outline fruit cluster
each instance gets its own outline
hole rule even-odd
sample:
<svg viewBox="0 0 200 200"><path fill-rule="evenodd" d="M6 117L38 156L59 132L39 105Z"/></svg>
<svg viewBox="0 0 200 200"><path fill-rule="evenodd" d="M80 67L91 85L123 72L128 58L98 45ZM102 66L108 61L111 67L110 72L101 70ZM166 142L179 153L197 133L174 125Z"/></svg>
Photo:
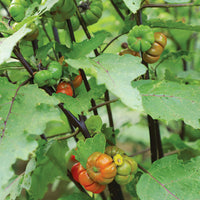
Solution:
<svg viewBox="0 0 200 200"><path fill-rule="evenodd" d="M42 70L37 72L34 76L34 83L38 84L39 87L46 86L44 85L51 86L52 86L58 83L56 82L61 78L62 74L62 66L60 65L61 64L55 61L52 61L49 65L47 70Z"/></svg>
<svg viewBox="0 0 200 200"><path fill-rule="evenodd" d="M163 33L159 32L157 32L153 33L150 27L142 25L138 26L134 26L132 30L129 32L128 36L127 45L123 44L122 48L125 47L125 49L120 52L119 55L129 54L140 57L140 53L138 52L143 52L142 57L145 62L150 64L154 63L158 61L167 43L167 38Z"/></svg>
<svg viewBox="0 0 200 200"><path fill-rule="evenodd" d="M155 32L154 35L155 40L150 49L143 53L143 60L148 63L154 63L158 61L167 43L167 38L163 33L159 32Z"/></svg>
<svg viewBox="0 0 200 200"><path fill-rule="evenodd" d="M59 62L55 61L52 61L46 70L42 70L35 73L34 78L34 83L38 84L39 87L48 86L52 86L56 85L59 80L61 79L62 75L62 66ZM61 81L57 86L56 93L62 93L66 94L70 96L73 96L73 90L69 82L63 81ZM73 87L76 88L80 86L82 82L82 77L79 73L79 75L76 75L72 82Z"/></svg>
<svg viewBox="0 0 200 200"><path fill-rule="evenodd" d="M78 161L72 166L71 171L72 175L75 181L79 182L87 191L90 191L94 193L99 193L103 191L106 187L106 185L110 183L114 180L119 184L122 185L129 183L134 177L134 175L137 171L137 164L132 158L127 156L122 150L115 146L108 146L105 151L105 153L95 152L89 156L87 161L86 168L86 170ZM70 158L74 160L74 156Z"/></svg>
<svg viewBox="0 0 200 200"><path fill-rule="evenodd" d="M154 42L155 41L154 36L154 34L150 27L145 25L142 25L138 26L134 26L131 31L130 31L128 35L128 40L127 40L129 48L137 52L142 51L140 52L144 52L151 48L151 46Z"/></svg>

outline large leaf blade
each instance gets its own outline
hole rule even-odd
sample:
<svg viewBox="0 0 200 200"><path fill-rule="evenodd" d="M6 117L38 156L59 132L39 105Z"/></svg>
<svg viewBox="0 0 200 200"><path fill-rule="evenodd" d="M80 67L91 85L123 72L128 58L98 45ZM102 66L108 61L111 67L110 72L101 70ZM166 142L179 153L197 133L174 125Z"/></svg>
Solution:
<svg viewBox="0 0 200 200"><path fill-rule="evenodd" d="M196 85L187 85L176 82L164 81L147 81L143 80L141 81L133 82L133 86L136 86L139 90L141 94L143 103L144 110L149 114L155 119L161 119L167 121L174 120L178 120L182 119L185 123L194 127L195 128L200 128L200 122L199 124L200 116L199 117L200 109L200 86Z"/></svg>

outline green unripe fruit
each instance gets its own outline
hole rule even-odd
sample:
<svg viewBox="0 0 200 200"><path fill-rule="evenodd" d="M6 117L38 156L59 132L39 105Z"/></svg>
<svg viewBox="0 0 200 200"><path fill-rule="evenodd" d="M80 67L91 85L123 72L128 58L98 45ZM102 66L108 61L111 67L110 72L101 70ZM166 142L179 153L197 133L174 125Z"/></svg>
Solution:
<svg viewBox="0 0 200 200"><path fill-rule="evenodd" d="M115 176L115 180L118 184L123 185L128 183L133 179L134 175L137 171L138 166L134 159L131 159L133 158L127 156L123 156L123 163L121 165L117 166L117 175Z"/></svg>
<svg viewBox="0 0 200 200"><path fill-rule="evenodd" d="M48 85L51 86L53 86L57 84L57 80L53 79L50 80Z"/></svg>
<svg viewBox="0 0 200 200"><path fill-rule="evenodd" d="M78 30L79 26L80 28L80 23L78 17L75 15L70 18L73 30L74 31Z"/></svg>
<svg viewBox="0 0 200 200"><path fill-rule="evenodd" d="M91 9L94 5L95 6L101 9L102 12L103 10L103 5L101 0L95 0L97 1L93 1L91 6L90 7Z"/></svg>
<svg viewBox="0 0 200 200"><path fill-rule="evenodd" d="M153 31L152 31L150 27L145 25L141 25L139 26L134 26L132 30L129 32L128 37L128 42L129 48L137 52L141 51L144 52L151 48L151 46L155 40Z"/></svg>
<svg viewBox="0 0 200 200"><path fill-rule="evenodd" d="M49 85L49 83L52 78L52 73L50 71L46 70L42 70L38 72L34 75L34 83L38 84L39 87L42 87L46 85Z"/></svg>
<svg viewBox="0 0 200 200"><path fill-rule="evenodd" d="M84 20L86 24L87 25L91 25L97 22L102 15L103 7L102 1L100 0L94 0L89 3L86 1L81 2L79 6L80 7L79 9Z"/></svg>
<svg viewBox="0 0 200 200"><path fill-rule="evenodd" d="M128 184L134 177L134 175L128 175L124 176L120 175L116 175L115 178L115 180L118 184L123 185Z"/></svg>
<svg viewBox="0 0 200 200"><path fill-rule="evenodd" d="M96 17L100 18L102 16L102 12L101 8L100 8L95 5L93 5L90 10L91 10L91 11Z"/></svg>
<svg viewBox="0 0 200 200"><path fill-rule="evenodd" d="M13 4L9 7L9 11L13 19L17 22L18 22L22 21L25 16L25 10L24 6L17 4Z"/></svg>
<svg viewBox="0 0 200 200"><path fill-rule="evenodd" d="M24 38L24 39L28 41L32 41L36 39L37 38L39 34L39 30L35 23L33 23L31 24L27 27L33 30L27 34Z"/></svg>
<svg viewBox="0 0 200 200"><path fill-rule="evenodd" d="M125 152L121 149L116 146L107 146L105 150L105 154L107 154L113 158L116 154L119 154L123 156L124 154L125 156Z"/></svg>
<svg viewBox="0 0 200 200"><path fill-rule="evenodd" d="M54 5L51 9L50 12L54 12L59 10L64 4L65 0L60 0L55 4Z"/></svg>
<svg viewBox="0 0 200 200"><path fill-rule="evenodd" d="M62 21L64 22L55 22L55 24L56 28L61 29L65 29L66 27L66 21Z"/></svg>
<svg viewBox="0 0 200 200"><path fill-rule="evenodd" d="M62 66L58 63L60 62L52 61L48 67L48 71L51 72L52 76L53 79L58 80L62 75Z"/></svg>
<svg viewBox="0 0 200 200"><path fill-rule="evenodd" d="M84 17L86 24L86 25L90 25L96 23L97 22L99 18L95 15L93 14L91 10L87 10L87 12L85 14L85 19Z"/></svg>

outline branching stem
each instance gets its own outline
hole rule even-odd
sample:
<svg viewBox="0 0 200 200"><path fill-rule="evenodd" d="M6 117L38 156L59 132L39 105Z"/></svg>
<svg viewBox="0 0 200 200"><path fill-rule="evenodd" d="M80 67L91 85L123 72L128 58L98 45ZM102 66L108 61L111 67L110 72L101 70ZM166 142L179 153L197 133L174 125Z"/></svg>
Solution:
<svg viewBox="0 0 200 200"><path fill-rule="evenodd" d="M74 0L74 2L77 8L77 11L76 12L79 19L81 25L88 39L91 39L91 36L89 32L86 24L82 16L81 15L80 10L79 12L78 6L76 0ZM97 50L96 48L94 51L94 52L96 56L99 56L100 55L98 51Z"/></svg>
<svg viewBox="0 0 200 200"><path fill-rule="evenodd" d="M50 43L52 42L50 36L49 36L47 31L45 27L44 21L42 20L41 19L41 23L44 31ZM58 58L55 51L54 47L52 47L53 52L56 59L57 61L58 59Z"/></svg>
<svg viewBox="0 0 200 200"><path fill-rule="evenodd" d="M121 34L112 39L104 48L101 52L102 53L116 40L120 37L128 33L124 33L122 34Z"/></svg>
<svg viewBox="0 0 200 200"><path fill-rule="evenodd" d="M110 0L111 2L111 3L115 9L116 11L123 21L125 20L125 17L124 16L118 7L113 1L114 0Z"/></svg>
<svg viewBox="0 0 200 200"><path fill-rule="evenodd" d="M120 99L114 99L112 100L106 101L103 103L99 104L94 107L91 108L87 111L91 112L93 110L101 107L107 105L111 103L113 103L119 100Z"/></svg>
<svg viewBox="0 0 200 200"><path fill-rule="evenodd" d="M80 132L78 128L76 131L75 129L75 132L69 135L62 137L57 138L57 140L65 140L75 136Z"/></svg>
<svg viewBox="0 0 200 200"><path fill-rule="evenodd" d="M164 8L179 7L187 7L200 6L200 4L188 3L184 4L146 4L141 7L141 9L148 8Z"/></svg>
<svg viewBox="0 0 200 200"><path fill-rule="evenodd" d="M18 59L23 65L29 73L32 77L33 75L33 71L31 65L25 60L20 51L18 47L14 47L14 50L13 51L16 56Z"/></svg>
<svg viewBox="0 0 200 200"><path fill-rule="evenodd" d="M7 13L7 14L10 18L10 14L7 8L1 0L0 3Z"/></svg>
<svg viewBox="0 0 200 200"><path fill-rule="evenodd" d="M151 155L151 159L152 163L158 159L163 157L163 153L161 140L160 133L159 125L158 121L153 119L150 115L147 115L148 124L149 128L150 142ZM147 80L150 78L149 75L149 68L148 63L146 63L143 59L141 63L145 65L147 69L144 79ZM138 25L142 24L141 10L139 10L136 16L137 23ZM142 51L141 53L141 58L142 56Z"/></svg>

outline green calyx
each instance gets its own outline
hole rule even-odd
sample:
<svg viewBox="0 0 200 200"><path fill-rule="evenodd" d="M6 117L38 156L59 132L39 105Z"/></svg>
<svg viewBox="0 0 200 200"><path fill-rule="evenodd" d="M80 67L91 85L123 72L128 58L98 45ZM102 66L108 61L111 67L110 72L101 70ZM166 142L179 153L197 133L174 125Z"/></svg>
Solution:
<svg viewBox="0 0 200 200"><path fill-rule="evenodd" d="M137 52L141 51L144 52L151 48L151 46L155 40L153 31L152 30L149 26L143 25L139 25L141 26L134 26L132 30L129 32L128 37L128 47Z"/></svg>

